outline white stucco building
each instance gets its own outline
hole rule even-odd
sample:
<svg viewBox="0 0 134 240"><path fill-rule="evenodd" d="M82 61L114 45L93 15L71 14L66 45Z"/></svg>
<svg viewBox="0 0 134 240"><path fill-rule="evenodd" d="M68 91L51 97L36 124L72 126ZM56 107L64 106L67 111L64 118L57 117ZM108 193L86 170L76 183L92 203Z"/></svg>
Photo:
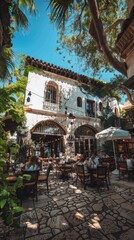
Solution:
<svg viewBox="0 0 134 240"><path fill-rule="evenodd" d="M92 94L92 89L90 94L88 89L80 87L80 82L76 79L81 79L85 81L89 80L88 78L82 75L78 75L75 73L65 69L60 68L33 58L27 57L26 64L37 68L35 70L29 71L25 97L26 124L29 132L28 136L33 140L35 149L37 154L43 156L58 156L60 152L67 152L67 154L74 155L78 153L90 152L96 150L96 145L95 134L101 130L101 123L99 117L102 112L102 103L100 99ZM83 87L87 85L83 82Z"/></svg>

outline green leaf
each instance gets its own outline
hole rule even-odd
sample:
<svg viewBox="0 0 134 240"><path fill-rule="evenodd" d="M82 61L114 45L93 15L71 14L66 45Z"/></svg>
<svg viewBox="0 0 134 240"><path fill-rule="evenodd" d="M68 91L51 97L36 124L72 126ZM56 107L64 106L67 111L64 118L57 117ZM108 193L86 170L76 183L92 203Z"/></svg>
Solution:
<svg viewBox="0 0 134 240"><path fill-rule="evenodd" d="M0 159L0 167L4 167L6 163L5 160Z"/></svg>
<svg viewBox="0 0 134 240"><path fill-rule="evenodd" d="M17 189L22 187L23 185L23 177L22 176L18 176L16 181L13 186L13 190L16 192Z"/></svg>
<svg viewBox="0 0 134 240"><path fill-rule="evenodd" d="M10 194L9 191L8 191L5 189L3 189L0 193L0 198L8 198Z"/></svg>
<svg viewBox="0 0 134 240"><path fill-rule="evenodd" d="M23 177L27 180L29 181L31 179L31 175L27 174L23 174Z"/></svg>
<svg viewBox="0 0 134 240"><path fill-rule="evenodd" d="M15 206L13 209L15 213L22 213L24 210L24 208L20 206Z"/></svg>
<svg viewBox="0 0 134 240"><path fill-rule="evenodd" d="M2 209L5 205L7 201L8 200L4 199L0 201L0 208Z"/></svg>

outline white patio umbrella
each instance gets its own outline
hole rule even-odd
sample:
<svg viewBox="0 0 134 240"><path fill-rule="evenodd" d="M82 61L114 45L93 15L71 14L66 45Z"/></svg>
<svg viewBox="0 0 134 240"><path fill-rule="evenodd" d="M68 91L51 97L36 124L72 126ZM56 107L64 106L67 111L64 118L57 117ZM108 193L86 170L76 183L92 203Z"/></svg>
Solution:
<svg viewBox="0 0 134 240"><path fill-rule="evenodd" d="M116 157L115 148L114 140L127 139L131 139L131 133L130 135L129 131L119 129L119 128L114 127L110 127L100 132L95 135L96 139L107 141L111 140L113 144L113 148L114 156L115 160L116 168L113 172L114 174L118 174L117 167L117 161Z"/></svg>

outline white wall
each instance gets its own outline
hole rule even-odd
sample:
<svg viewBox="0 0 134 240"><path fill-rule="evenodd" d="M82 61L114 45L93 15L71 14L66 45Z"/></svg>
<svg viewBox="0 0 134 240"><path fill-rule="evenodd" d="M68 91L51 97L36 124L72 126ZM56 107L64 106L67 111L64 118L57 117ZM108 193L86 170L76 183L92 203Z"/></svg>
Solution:
<svg viewBox="0 0 134 240"><path fill-rule="evenodd" d="M89 94L84 94L76 84L78 83L75 81L68 80L64 78L60 77L60 79L58 79L57 75L55 78L51 77L48 77L46 74L42 75L38 73L30 72L28 76L28 81L26 91L25 105L30 107L31 108L36 109L43 110L44 92L46 86L49 81L55 81L59 87L59 91L61 96L61 103L62 101L61 108L62 109L59 109L60 114L65 112L65 107L68 107L68 113L72 113L75 115L81 116L84 115L85 117L85 103L86 99L94 100L98 103L99 103L100 99ZM82 107L77 107L77 97L81 97L82 99ZM30 98L30 102L27 102L28 93L30 90L32 94Z"/></svg>

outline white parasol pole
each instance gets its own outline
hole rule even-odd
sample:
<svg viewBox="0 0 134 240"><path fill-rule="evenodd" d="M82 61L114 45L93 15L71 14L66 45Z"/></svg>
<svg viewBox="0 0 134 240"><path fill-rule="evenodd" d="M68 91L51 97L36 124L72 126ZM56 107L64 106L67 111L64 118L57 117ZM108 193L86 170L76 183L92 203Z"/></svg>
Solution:
<svg viewBox="0 0 134 240"><path fill-rule="evenodd" d="M114 155L115 161L115 165L116 169L113 171L111 172L114 174L119 174L119 172L117 168L117 159L115 149L115 145L114 140L112 140L113 146Z"/></svg>

